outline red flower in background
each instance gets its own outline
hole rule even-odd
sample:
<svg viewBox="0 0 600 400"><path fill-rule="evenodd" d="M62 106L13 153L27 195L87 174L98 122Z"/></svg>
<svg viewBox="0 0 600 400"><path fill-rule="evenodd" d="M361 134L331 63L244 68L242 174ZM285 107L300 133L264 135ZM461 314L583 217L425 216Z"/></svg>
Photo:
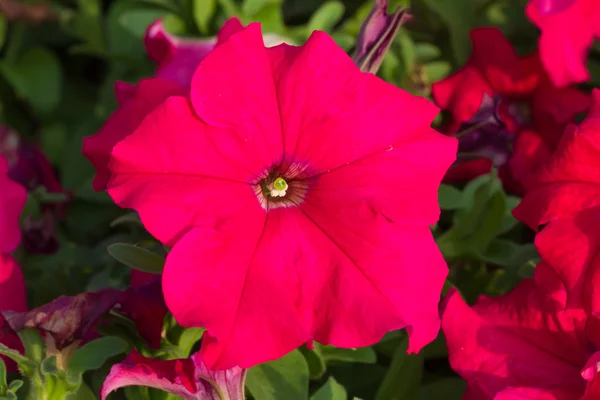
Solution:
<svg viewBox="0 0 600 400"><path fill-rule="evenodd" d="M586 66L586 62L589 50L594 40L600 37L600 3L596 0L531 0L525 9L528 17L541 31L539 42L540 57L553 83L560 88L573 83L585 82L590 78Z"/></svg>
<svg viewBox="0 0 600 400"><path fill-rule="evenodd" d="M442 108L450 111L452 120L446 130L449 135L463 129L481 109L484 94L498 99L497 113L508 131L514 134L514 145L501 172L505 184L513 191L524 192L530 184L534 171L548 158L557 145L566 124L572 122L577 114L586 110L589 105L588 95L573 88L558 88L552 85L542 67L537 53L526 57L518 57L512 46L497 28L481 28L471 31L473 51L465 66L455 74L433 85L432 92L434 99ZM459 144L459 162L450 168L445 180L452 181L469 180L490 171L492 160L483 158L466 161L460 160L461 144ZM498 142L496 135L507 135L503 126L496 134L493 130L484 133L490 143ZM470 141L469 135L465 135L460 142ZM488 146L482 137L479 141L481 146ZM477 149L469 149L469 153L480 154Z"/></svg>
<svg viewBox="0 0 600 400"><path fill-rule="evenodd" d="M468 384L464 399L475 400L521 400L536 399L557 400L598 399L600 395L597 376L600 345L600 321L594 318L587 318L581 309L578 313L566 313L563 308L564 289L553 275L541 276L536 270L536 281L545 280L545 285L554 287L552 296L539 288L533 280L525 279L512 292L496 298L480 297L472 308L467 305L456 290L450 291L442 306L442 328L446 338L451 366Z"/></svg>
<svg viewBox="0 0 600 400"><path fill-rule="evenodd" d="M0 126L0 156L4 156L8 163L8 176L14 181L20 184L29 192L42 188L52 194L63 194L69 197L59 182L51 164L41 150L35 145L24 141L17 132L5 126ZM56 222L64 217L65 202L42 203L39 217L29 216L24 219L22 229L23 233L22 238L23 246L27 252L35 254L42 253L53 253L58 250L59 244L56 231Z"/></svg>
<svg viewBox="0 0 600 400"><path fill-rule="evenodd" d="M594 90L592 105L586 118L579 126L571 125L566 131L558 148L550 160L538 170L534 184L521 203L514 211L515 217L537 231L540 226L545 225L535 240L536 246L542 257L548 261L546 267L552 268L561 279L567 290L569 308L583 308L589 312L600 312L600 294L597 289L600 282L600 232L598 228L600 221L600 90Z"/></svg>
<svg viewBox="0 0 600 400"><path fill-rule="evenodd" d="M428 227L438 219L437 190L442 176L454 158L456 142L429 128L438 109L426 100L401 91L370 74L363 74L329 36L317 31L302 47L283 45L266 49L258 24L253 24L223 42L204 59L194 74L189 97L172 96L148 115L137 129L113 148L108 192L119 206L136 209L149 232L172 249L167 258L162 282L167 304L180 325L206 327L201 356L210 368L247 367L279 357L310 340L346 347L366 346L378 342L386 331L409 327L410 351L417 351L435 337L439 329L437 305L447 270Z"/></svg>
<svg viewBox="0 0 600 400"><path fill-rule="evenodd" d="M18 264L10 255L0 253L0 311L6 311L25 312L27 308L25 285L22 273ZM5 333L5 321L0 314L0 342L10 348L22 351L22 345L17 335L13 333ZM16 371L16 365L9 359L3 357L9 371Z"/></svg>

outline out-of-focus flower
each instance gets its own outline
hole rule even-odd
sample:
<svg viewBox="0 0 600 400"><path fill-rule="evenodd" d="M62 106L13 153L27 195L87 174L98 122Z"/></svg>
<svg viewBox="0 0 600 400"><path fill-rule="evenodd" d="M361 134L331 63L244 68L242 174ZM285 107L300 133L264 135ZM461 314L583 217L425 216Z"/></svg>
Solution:
<svg viewBox="0 0 600 400"><path fill-rule="evenodd" d="M547 261L546 267L551 268L561 279L568 293L568 308L583 308L589 312L600 312L600 294L597 289L600 282L600 233L597 228L600 221L600 90L594 90L592 106L587 116L579 126L572 125L568 127L558 148L550 160L538 170L534 184L521 203L514 211L515 217L537 231L540 226L546 225L537 236L535 242L540 255Z"/></svg>
<svg viewBox="0 0 600 400"><path fill-rule="evenodd" d="M210 368L246 367L277 358L311 340L347 348L375 344L387 331L409 327L411 353L417 351L435 337L439 328L437 305L447 269L428 228L438 219L437 189L444 173L455 157L457 141L439 134L429 127L438 110L424 98L413 96L364 72L324 33L316 31L302 47L283 45L265 49L259 24L253 24L221 43L200 64L191 83L190 96L172 96L148 115L136 130L113 148L108 192L121 207L135 209L149 232L173 250L168 254L163 277L163 289L168 307L181 325L207 328L201 355Z"/></svg>
<svg viewBox="0 0 600 400"><path fill-rule="evenodd" d="M410 18L406 10L399 6L394 13L388 15L388 0L376 0L371 11L362 25L358 36L353 59L362 71L367 72L376 73L380 65L396 34L404 22Z"/></svg>
<svg viewBox="0 0 600 400"><path fill-rule="evenodd" d="M2 194L0 197L0 253L9 252L13 251L18 245L21 238L21 234L19 226L19 218L27 199L27 194L25 188L12 180L8 176L9 170L8 163L1 154L0 156L0 191Z"/></svg>
<svg viewBox="0 0 600 400"><path fill-rule="evenodd" d="M63 194L67 200L68 196L57 179L52 166L41 150L35 145L24 141L16 131L6 126L0 126L0 156L4 156L8 163L8 176L14 181L24 186L27 191L32 192L42 187L49 194ZM24 219L22 229L23 246L28 253L54 253L58 248L59 244L56 231L56 222L63 217L65 202L41 203L40 216L28 216Z"/></svg>
<svg viewBox="0 0 600 400"><path fill-rule="evenodd" d="M110 393L120 388L130 386L143 386L155 388L174 394L185 400L244 400L244 383L246 371L238 367L226 370L214 371L208 369L201 359L199 353L194 354L191 358L164 361L146 358L134 351L130 354L126 360L113 366L102 387L101 392L102 400L106 399Z"/></svg>
<svg viewBox="0 0 600 400"><path fill-rule="evenodd" d="M498 114L509 131L515 135L512 153L500 174L508 188L517 192L525 192L530 184L534 172L551 154L558 144L561 135L566 125L574 120L576 114L585 111L589 105L589 96L573 88L558 88L552 85L542 67L537 53L520 58L500 31L495 28L478 28L471 32L473 51L465 66L458 72L432 86L432 94L435 100L442 108L450 111L452 119L445 132L449 134L456 134L460 127L474 118L480 108L484 94L498 98ZM483 158L466 162L460 159L458 164L450 169L447 180L468 180L491 171L492 160ZM486 134L506 136L506 130L498 130ZM505 139L487 139L492 142Z"/></svg>
<svg viewBox="0 0 600 400"><path fill-rule="evenodd" d="M185 87L189 87L195 70L202 60L220 43L233 34L243 29L241 22L236 18L230 18L220 30L217 37L198 39L181 38L170 34L166 31L161 20L157 20L148 27L144 40L147 53L152 60L158 64L155 76L171 80ZM274 34L265 34L263 39L267 48L285 42L284 38Z"/></svg>
<svg viewBox="0 0 600 400"><path fill-rule="evenodd" d="M25 286L22 273L19 266L14 258L7 254L0 253L0 311L8 311L23 312L27 310ZM13 333L9 333L3 334L4 328L4 319L0 315L0 342L10 348L22 351L22 345L18 337ZM17 369L13 361L3 358L9 370L12 371Z"/></svg>
<svg viewBox="0 0 600 400"><path fill-rule="evenodd" d="M566 314L560 300L565 294L556 277L549 276L535 278L550 280L557 291L550 296L529 279L524 280L509 294L495 298L481 297L473 307L469 307L454 288L450 291L442 306L442 327L447 342L450 363L453 369L467 381L467 391L463 398L473 400L501 399L506 400L546 399L555 400L598 399L597 381L600 338L600 324L596 318L587 318L581 309L578 313Z"/></svg>
<svg viewBox="0 0 600 400"><path fill-rule="evenodd" d="M554 85L561 87L574 83L579 83L589 80L589 74L586 67L586 62L589 50L594 40L600 37L600 3L596 0L531 0L525 9L528 17L541 31L539 42L540 57Z"/></svg>

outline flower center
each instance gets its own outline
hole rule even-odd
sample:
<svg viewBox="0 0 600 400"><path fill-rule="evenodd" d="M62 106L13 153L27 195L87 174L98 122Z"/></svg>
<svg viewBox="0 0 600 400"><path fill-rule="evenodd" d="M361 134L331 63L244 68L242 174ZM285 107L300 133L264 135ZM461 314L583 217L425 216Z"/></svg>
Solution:
<svg viewBox="0 0 600 400"><path fill-rule="evenodd" d="M304 199L308 190L309 183L305 179L301 179L295 168L290 168L282 173L277 169L273 169L266 174L266 176L254 184L255 193L262 207L268 210L281 207L290 207L300 204Z"/></svg>

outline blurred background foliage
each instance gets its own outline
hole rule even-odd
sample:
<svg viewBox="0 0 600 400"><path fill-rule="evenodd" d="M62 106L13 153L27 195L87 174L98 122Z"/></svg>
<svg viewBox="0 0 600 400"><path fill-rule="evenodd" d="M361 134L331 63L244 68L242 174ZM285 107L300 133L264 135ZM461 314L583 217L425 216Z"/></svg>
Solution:
<svg viewBox="0 0 600 400"><path fill-rule="evenodd" d="M60 248L52 255L17 254L26 276L31 308L62 295L72 295L109 286L120 288L127 286L129 270L107 253L107 246L116 242L155 245L138 221L114 205L105 193L94 193L91 188L93 168L81 154L81 139L95 132L117 106L112 89L117 79L133 83L152 74L155 66L146 55L142 39L149 23L162 17L168 30L181 37L213 37L229 16L237 16L245 23L261 21L264 32L280 34L289 42L302 43L314 29L328 31L340 46L351 53L361 24L372 7L372 1L358 0L331 1L313 0L72 0L36 1L0 0L0 122L18 131L26 140L37 142L52 163L63 186L73 195L64 218L57 226ZM441 337L418 355L406 356L406 336L395 331L374 347L352 351L319 346L313 351L297 351L274 364L256 367L250 374L248 384L252 392L263 390L260 399L273 398L272 382L279 382L278 393L289 393L286 399L305 398L302 380L311 379L310 394L314 399L345 399L346 394L364 399L459 399L465 384L448 369L445 346ZM443 184L440 190L441 220L433 230L451 270L448 286L456 285L471 302L481 293L502 294L532 272L537 256L531 242L532 234L514 220L510 212L520 199L505 193L494 172L459 188ZM524 17L525 0L391 0L390 9L401 5L409 7L412 17L399 32L378 73L385 80L414 94L429 97L431 84L462 66L470 52L469 30L475 27L493 25L500 27L522 55L535 50L538 32ZM589 66L593 75L591 86L600 81L600 52L593 50ZM35 213L37 200L32 197L23 216ZM273 373L285 379L273 381ZM97 389L100 381L89 384Z"/></svg>

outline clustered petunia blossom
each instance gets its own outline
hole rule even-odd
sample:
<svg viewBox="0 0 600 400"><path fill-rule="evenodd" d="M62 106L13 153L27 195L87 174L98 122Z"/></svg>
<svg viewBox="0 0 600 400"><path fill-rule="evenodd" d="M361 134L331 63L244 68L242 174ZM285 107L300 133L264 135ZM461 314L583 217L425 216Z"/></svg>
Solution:
<svg viewBox="0 0 600 400"><path fill-rule="evenodd" d="M131 98L113 115L101 133L87 139L84 151L97 167L97 189L105 186L117 205L136 210L148 231L172 250L167 257L162 283L167 306L181 325L207 328L200 354L209 369L247 367L280 357L302 344L313 340L342 347L357 347L375 344L387 331L408 327L411 352L415 352L436 337L439 327L437 305L447 269L428 228L438 219L437 188L446 170L455 158L456 140L437 133L429 127L438 110L427 100L410 95L364 72L325 34L316 31L302 47L283 44L267 49L259 25L253 24L219 36L219 44L200 63L187 90L159 95L151 88L126 113L123 107L137 99ZM141 99L153 95L152 103ZM145 82L154 85L159 77Z"/></svg>
<svg viewBox="0 0 600 400"><path fill-rule="evenodd" d="M432 86L432 96L441 108L449 111L452 119L445 129L446 133L453 135L473 124L473 119L481 108L485 94L497 100L493 106L502 122L500 126L487 126L460 137L460 141L470 141L473 134L481 135L477 142L481 148L470 148L467 154L459 154L457 163L449 170L446 181L464 181L489 172L495 156L508 159L499 172L506 186L511 190L522 193L529 187L535 170L548 158L556 147L567 124L573 122L576 115L586 110L589 105L589 96L571 87L557 88L552 84L542 66L537 53L524 57L518 57L511 44L497 28L479 28L471 31L473 50L465 66L456 73ZM498 142L508 143L513 142L512 146L495 147ZM507 131L514 135L514 139L506 140ZM496 149L491 157L484 149Z"/></svg>
<svg viewBox="0 0 600 400"><path fill-rule="evenodd" d="M573 83L586 82L590 77L586 67L586 62L589 50L594 40L600 38L600 3L596 0L530 0L526 8L526 15L541 31L539 42L539 48L541 60L554 84L559 87L563 87Z"/></svg>
<svg viewBox="0 0 600 400"><path fill-rule="evenodd" d="M535 243L540 255L547 260L546 267L552 269L561 279L567 291L568 297L568 307L583 308L590 313L600 312L600 296L596 289L600 281L600 233L597 228L600 217L600 90L594 90L592 107L582 123L577 126L573 125L568 128L551 160L538 171L535 184L514 212L515 217L537 231L540 226L545 226L536 237Z"/></svg>
<svg viewBox="0 0 600 400"><path fill-rule="evenodd" d="M535 243L542 260L535 268L535 280L526 280L509 294L493 299L483 297L470 309L455 290L449 295L442 308L442 328L447 340L451 365L468 383L467 399L600 399L600 379L598 375L600 364L600 299L597 292L600 273L600 237L598 230L600 217L600 90L594 90L592 104L586 118L578 125L569 125L557 149L550 159L537 170L531 188L513 214L538 232Z"/></svg>

